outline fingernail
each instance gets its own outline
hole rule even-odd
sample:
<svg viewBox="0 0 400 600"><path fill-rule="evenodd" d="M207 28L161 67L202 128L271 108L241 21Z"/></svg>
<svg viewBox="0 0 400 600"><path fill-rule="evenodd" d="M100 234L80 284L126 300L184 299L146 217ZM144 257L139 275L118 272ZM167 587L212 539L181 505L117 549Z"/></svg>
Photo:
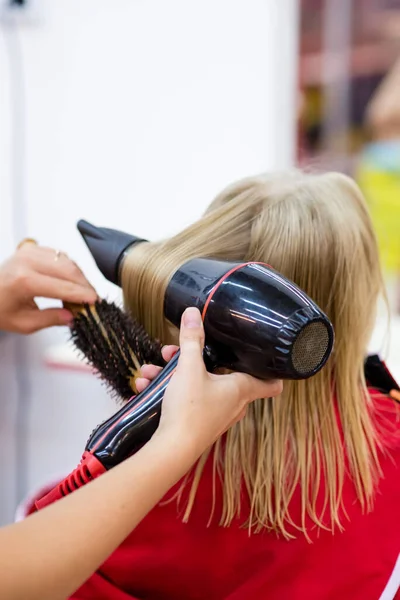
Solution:
<svg viewBox="0 0 400 600"><path fill-rule="evenodd" d="M185 327L190 328L196 328L201 327L202 323L201 315L198 309L193 307L189 307L191 308L187 308L183 314L183 323Z"/></svg>

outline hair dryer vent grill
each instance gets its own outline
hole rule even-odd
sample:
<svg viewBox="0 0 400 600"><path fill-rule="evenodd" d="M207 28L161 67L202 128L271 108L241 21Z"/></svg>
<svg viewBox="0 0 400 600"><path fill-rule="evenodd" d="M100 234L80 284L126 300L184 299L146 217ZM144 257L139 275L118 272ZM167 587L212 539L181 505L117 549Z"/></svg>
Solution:
<svg viewBox="0 0 400 600"><path fill-rule="evenodd" d="M328 329L325 323L321 321L314 321L305 326L298 336L294 343L291 355L292 363L297 372L301 375L306 375L315 371L321 363L325 360L328 349L330 345L330 338Z"/></svg>

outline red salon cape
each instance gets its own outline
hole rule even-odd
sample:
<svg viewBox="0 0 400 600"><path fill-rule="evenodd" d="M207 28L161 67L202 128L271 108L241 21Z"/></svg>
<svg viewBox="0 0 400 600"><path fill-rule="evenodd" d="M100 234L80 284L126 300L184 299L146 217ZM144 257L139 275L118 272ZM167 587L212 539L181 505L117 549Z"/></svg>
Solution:
<svg viewBox="0 0 400 600"><path fill-rule="evenodd" d="M151 512L97 572L72 596L73 600L288 600L390 600L399 598L400 570L400 428L394 402L385 396L372 394L383 441L391 456L383 452L381 458L383 477L380 482L373 512L363 515L350 479L344 483L343 498L349 519L344 522L345 531L332 533L314 527L311 544L299 532L296 539L288 541L266 532L249 536L247 529L240 527L244 519L239 520L227 528L219 527L215 518L209 527L212 463L209 459L200 483L193 512L187 524L182 523L182 515L178 515L176 501L158 506ZM291 514L300 520L300 489L291 503ZM216 516L220 514L221 498L217 493ZM244 497L243 516L248 510L248 503ZM389 424L383 425L383 415L389 415Z"/></svg>

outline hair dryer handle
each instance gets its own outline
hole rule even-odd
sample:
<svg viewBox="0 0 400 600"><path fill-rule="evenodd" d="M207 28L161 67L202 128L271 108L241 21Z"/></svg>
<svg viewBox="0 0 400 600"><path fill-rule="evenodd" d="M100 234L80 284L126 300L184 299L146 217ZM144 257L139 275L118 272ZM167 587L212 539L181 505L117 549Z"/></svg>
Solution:
<svg viewBox="0 0 400 600"><path fill-rule="evenodd" d="M36 502L36 509L40 509L69 494L123 461L141 448L152 436L158 427L161 413L161 406L167 386L176 369L180 353L179 350L167 365L142 393L134 397L115 414L96 428L90 436L80 463L74 471L47 494ZM213 350L206 345L203 356L207 370L211 371L215 367Z"/></svg>
<svg viewBox="0 0 400 600"><path fill-rule="evenodd" d="M167 385L176 369L179 356L179 350L168 364L143 392L133 398L115 414L96 428L90 436L80 463L69 475L42 498L35 502L37 511L46 506L71 493L123 461L133 454L151 438L158 426L161 413L161 405Z"/></svg>
<svg viewBox="0 0 400 600"><path fill-rule="evenodd" d="M168 384L176 369L180 352L178 351L162 371L143 392L134 397L122 408L115 414L94 430L87 443L86 450L92 454L103 464L105 468L109 469L120 463L129 456L134 453L150 439L158 427L161 413L161 404Z"/></svg>

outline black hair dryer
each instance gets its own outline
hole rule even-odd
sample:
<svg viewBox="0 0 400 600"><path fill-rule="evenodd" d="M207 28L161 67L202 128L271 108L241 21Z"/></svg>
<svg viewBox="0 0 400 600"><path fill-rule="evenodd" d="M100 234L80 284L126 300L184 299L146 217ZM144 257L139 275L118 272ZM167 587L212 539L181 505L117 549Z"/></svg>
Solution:
<svg viewBox="0 0 400 600"><path fill-rule="evenodd" d="M208 370L219 367L247 373L259 378L305 379L315 374L324 366L332 350L334 337L333 327L327 317L309 297L294 284L267 265L258 263L235 263L197 258L184 263L173 275L167 289L164 305L164 316L179 328L182 314L187 307L196 306L201 311L205 329L205 345L204 358ZM92 435L92 447L100 441L105 452L102 458L111 466L121 454L127 456L126 443L133 450L147 441L158 426L162 398L169 380L175 369L179 352L146 390L126 405L113 419L121 425L121 412L126 411L126 424L132 435L126 436L126 430L118 432L119 444L111 431L104 437L105 428L110 425L109 421ZM96 227L85 221L79 221L78 228L95 260L99 269L109 281L119 285L123 260L133 245L147 241L117 230Z"/></svg>
<svg viewBox="0 0 400 600"><path fill-rule="evenodd" d="M244 372L259 378L305 379L317 373L328 360L333 347L334 333L331 323L314 302L294 284L267 265L258 263L235 263L198 258L185 262L175 273L168 284L164 305L164 315L179 328L182 314L187 307L196 306L201 312L205 329L204 359L208 370L218 367ZM62 482L35 504L40 508L62 497L126 459L148 441L158 427L162 401L167 385L175 370L179 355L179 351L146 390L133 398L112 417L97 427L89 438L80 465ZM105 228L98 228L85 221L79 221L78 227L101 272L113 283L119 284L121 267L124 258L134 244L146 241L125 233Z"/></svg>

